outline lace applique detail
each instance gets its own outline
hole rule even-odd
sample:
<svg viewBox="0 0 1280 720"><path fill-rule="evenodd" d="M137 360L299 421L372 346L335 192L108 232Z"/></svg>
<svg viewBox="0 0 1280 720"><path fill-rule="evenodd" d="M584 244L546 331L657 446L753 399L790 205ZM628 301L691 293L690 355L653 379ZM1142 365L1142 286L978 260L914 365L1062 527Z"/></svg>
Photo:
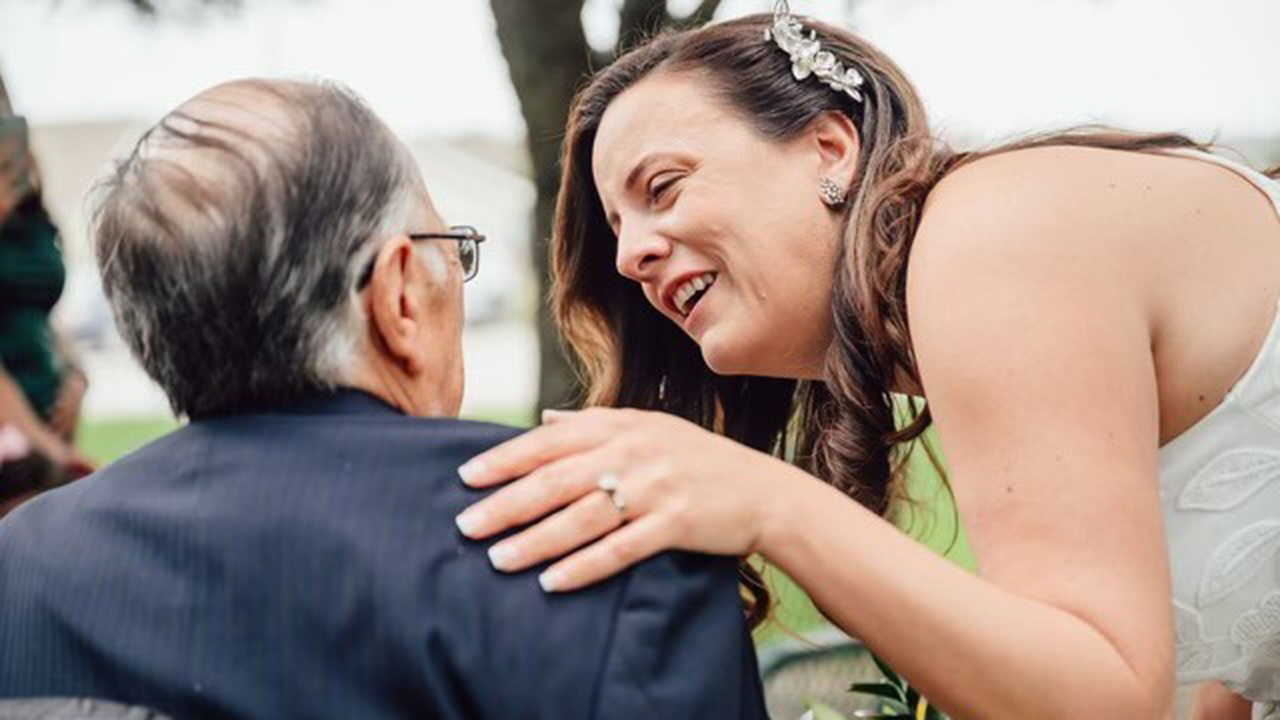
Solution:
<svg viewBox="0 0 1280 720"><path fill-rule="evenodd" d="M1198 590L1197 604L1201 607L1210 605L1228 596L1249 581L1265 563L1267 559L1280 545L1280 521L1268 521L1254 524L1236 533L1214 551L1209 560Z"/></svg>
<svg viewBox="0 0 1280 720"><path fill-rule="evenodd" d="M1231 637L1242 649L1248 651L1269 638L1280 637L1280 592L1272 592L1259 604L1258 608L1245 613L1235 622L1231 630Z"/></svg>
<svg viewBox="0 0 1280 720"><path fill-rule="evenodd" d="M1267 666L1280 666L1280 591L1269 593L1260 603L1257 608L1243 614L1231 627L1231 637L1245 655L1250 656L1251 664Z"/></svg>
<svg viewBox="0 0 1280 720"><path fill-rule="evenodd" d="M1212 648L1204 639L1199 613L1174 600L1173 604L1175 620L1177 670L1179 674L1201 672L1210 669L1213 657Z"/></svg>
<svg viewBox="0 0 1280 720"><path fill-rule="evenodd" d="M1270 482L1280 477L1280 452L1260 449L1243 449L1227 452L1217 457L1196 474L1183 490L1178 500L1178 508L1184 510L1201 510L1224 511L1238 506Z"/></svg>

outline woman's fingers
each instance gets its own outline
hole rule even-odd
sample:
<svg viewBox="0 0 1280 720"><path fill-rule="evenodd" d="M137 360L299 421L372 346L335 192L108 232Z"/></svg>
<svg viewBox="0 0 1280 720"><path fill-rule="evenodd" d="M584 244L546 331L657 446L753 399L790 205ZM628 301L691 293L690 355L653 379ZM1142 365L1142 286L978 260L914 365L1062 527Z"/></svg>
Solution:
<svg viewBox="0 0 1280 720"><path fill-rule="evenodd" d="M497 446L473 458L459 467L459 474L467 485L478 488L495 485L529 473L541 466L567 455L584 451L602 443L609 438L603 427L603 423L571 422L562 421L536 428Z"/></svg>
<svg viewBox="0 0 1280 720"><path fill-rule="evenodd" d="M546 592L568 592L596 583L662 551L671 545L664 532L661 517L654 514L647 514L619 528L591 545L550 567L539 576L539 582Z"/></svg>
<svg viewBox="0 0 1280 720"><path fill-rule="evenodd" d="M481 539L542 517L573 502L595 488L595 479L589 475L581 456L572 456L548 464L468 507L455 519L461 532L469 538Z"/></svg>
<svg viewBox="0 0 1280 720"><path fill-rule="evenodd" d="M596 491L583 496L572 504L533 526L492 546L489 551L490 559L495 568L509 572L519 571L544 561L559 557L618 528L623 522L622 515L603 492Z"/></svg>

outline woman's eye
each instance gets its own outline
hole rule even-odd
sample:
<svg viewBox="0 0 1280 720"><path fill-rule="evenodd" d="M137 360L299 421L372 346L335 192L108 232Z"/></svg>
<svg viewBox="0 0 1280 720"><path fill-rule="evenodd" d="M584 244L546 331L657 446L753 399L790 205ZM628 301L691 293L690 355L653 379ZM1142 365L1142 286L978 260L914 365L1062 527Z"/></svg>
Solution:
<svg viewBox="0 0 1280 720"><path fill-rule="evenodd" d="M657 178L650 186L648 196L650 204L654 204L662 200L667 191L673 187L680 177L669 175Z"/></svg>

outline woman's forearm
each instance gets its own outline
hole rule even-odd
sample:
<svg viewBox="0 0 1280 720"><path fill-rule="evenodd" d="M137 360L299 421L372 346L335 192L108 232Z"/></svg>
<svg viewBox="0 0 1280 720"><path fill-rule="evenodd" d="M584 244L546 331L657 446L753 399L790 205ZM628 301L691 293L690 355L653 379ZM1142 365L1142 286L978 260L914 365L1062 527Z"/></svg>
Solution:
<svg viewBox="0 0 1280 720"><path fill-rule="evenodd" d="M829 618L868 645L933 702L956 718L1086 718L1163 719L1168 715L1172 694L1172 677L1140 677L1113 644L1093 625L1065 610L1005 590L948 562L834 489L805 476L782 498L770 498L771 514L761 533L759 552L799 583Z"/></svg>
<svg viewBox="0 0 1280 720"><path fill-rule="evenodd" d="M0 424L9 424L21 431L36 450L55 462L61 462L68 449L66 445L40 418L32 408L21 390L4 368L0 366Z"/></svg>

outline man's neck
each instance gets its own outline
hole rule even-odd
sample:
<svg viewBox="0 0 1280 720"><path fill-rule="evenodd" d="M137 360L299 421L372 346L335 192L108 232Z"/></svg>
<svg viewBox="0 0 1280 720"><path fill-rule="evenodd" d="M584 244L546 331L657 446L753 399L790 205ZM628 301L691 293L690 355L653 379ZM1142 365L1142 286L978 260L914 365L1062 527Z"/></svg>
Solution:
<svg viewBox="0 0 1280 720"><path fill-rule="evenodd" d="M452 416L456 414L442 402L436 394L425 392L402 373L394 369L380 365L376 367L366 366L357 371L349 384L352 388L363 391L380 399L407 415L418 417L431 417Z"/></svg>

